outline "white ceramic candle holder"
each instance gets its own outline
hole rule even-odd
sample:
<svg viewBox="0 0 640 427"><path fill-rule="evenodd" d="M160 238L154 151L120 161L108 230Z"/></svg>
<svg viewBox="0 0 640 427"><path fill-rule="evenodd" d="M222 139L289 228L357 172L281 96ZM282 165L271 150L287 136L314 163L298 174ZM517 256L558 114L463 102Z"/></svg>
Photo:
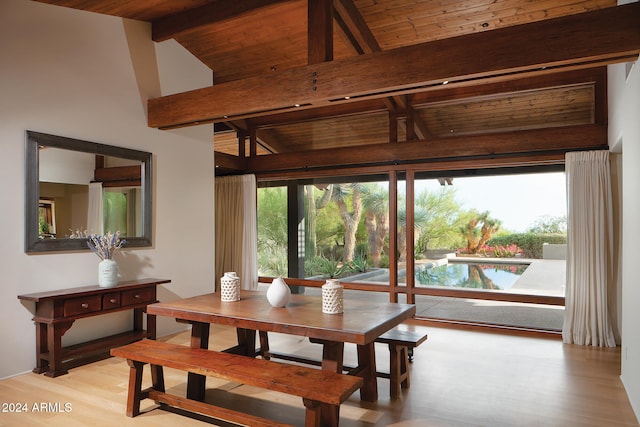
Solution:
<svg viewBox="0 0 640 427"><path fill-rule="evenodd" d="M235 272L227 272L220 278L221 288L221 300L224 302L232 302L240 300L240 280Z"/></svg>
<svg viewBox="0 0 640 427"><path fill-rule="evenodd" d="M338 280L330 279L322 286L322 312L328 314L338 314L343 313L343 287Z"/></svg>

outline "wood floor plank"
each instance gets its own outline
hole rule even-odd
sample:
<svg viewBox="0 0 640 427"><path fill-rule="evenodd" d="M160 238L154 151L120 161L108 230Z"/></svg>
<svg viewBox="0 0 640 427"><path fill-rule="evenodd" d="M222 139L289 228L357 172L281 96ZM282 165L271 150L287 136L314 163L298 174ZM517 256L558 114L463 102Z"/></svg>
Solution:
<svg viewBox="0 0 640 427"><path fill-rule="evenodd" d="M430 426L551 426L620 427L639 426L620 380L620 349L598 349L564 345L554 338L536 338L432 327L427 342L415 349L410 390L403 390L399 400L389 400L388 380L379 379L380 399L377 403L361 402L357 392L341 407L341 427L393 426L397 427ZM25 413L0 413L0 426L159 426L186 427L212 425L163 410L152 410L132 419L125 416L128 368L124 360L111 358L70 370L68 375L51 378L29 372L0 382L0 403L25 403L29 411ZM239 409L248 408L258 414L294 424L302 422L304 411L301 401L276 393L212 379L208 383L207 400L212 399ZM320 354L318 346L301 337L270 334L270 349L308 356ZM210 348L220 350L231 345L235 337L235 330L224 327L213 327ZM168 369L164 372L167 389L184 394L186 376L183 372ZM171 342L189 345L189 332L163 338ZM378 345L378 367L388 364L387 346ZM355 360L355 346L346 346L345 364ZM146 368L142 385L151 385L151 379ZM156 406L151 401L143 401L143 412ZM33 407L42 403L46 410L33 413ZM71 411L65 413L65 404L70 404Z"/></svg>

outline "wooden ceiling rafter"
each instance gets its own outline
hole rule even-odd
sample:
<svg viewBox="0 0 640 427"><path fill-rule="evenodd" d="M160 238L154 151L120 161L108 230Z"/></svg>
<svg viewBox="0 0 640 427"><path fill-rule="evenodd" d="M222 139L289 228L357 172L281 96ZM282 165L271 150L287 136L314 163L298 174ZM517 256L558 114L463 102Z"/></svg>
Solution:
<svg viewBox="0 0 640 427"><path fill-rule="evenodd" d="M334 5L337 16L341 19L337 22L342 23L342 30L352 36L348 39L357 42L356 50L362 54L369 54L382 51L382 50L374 35L352 0L335 0ZM395 96L387 98L383 98L394 120L398 120L406 112L409 107L409 103L406 96ZM427 138L430 134L425 123L421 121L418 117L413 116L412 118L415 129L414 131L420 140ZM398 131L390 131L390 136ZM400 122L406 124L406 121Z"/></svg>
<svg viewBox="0 0 640 427"><path fill-rule="evenodd" d="M225 116L246 117L270 114L278 110L292 110L298 102L303 109L329 104L333 101L352 102L358 97L386 97L394 94L419 92L447 81L452 83L482 80L488 83L513 78L519 75L545 73L565 68L571 69L590 68L604 64L636 59L640 50L640 3L631 4L552 19L389 50L361 56L278 71L210 87L149 100L149 126L161 128L187 126L196 122L224 120ZM541 35L542 42L531 37L532 32ZM440 67L428 67L435 61ZM317 77L317 82L312 84L313 77Z"/></svg>
<svg viewBox="0 0 640 427"><path fill-rule="evenodd" d="M198 7L188 9L157 19L152 22L152 40L158 42L178 37L192 33L202 28L246 14L255 12L260 9L281 3L288 2L294 0L247 0L230 2L227 0L217 0Z"/></svg>
<svg viewBox="0 0 640 427"><path fill-rule="evenodd" d="M606 86L606 67L578 70L499 82L494 84L461 87L442 86L439 91L435 91L413 94L410 101L415 108L419 108L437 103L474 101L486 97L503 96L507 94L558 87L565 87L580 84L593 83L597 88ZM375 113L385 110L385 106L382 99L371 99L352 103L321 107L316 109L300 110L256 117L245 120L248 126L253 126L259 129L267 129L285 124L300 123L336 117L354 116ZM598 108L605 106L602 101L596 104ZM406 108L406 100L399 108ZM603 124L607 121L597 121L598 124ZM602 90L596 88L597 92Z"/></svg>
<svg viewBox="0 0 640 427"><path fill-rule="evenodd" d="M497 158L507 156L529 156L531 164L535 164L537 156L544 156L551 153L596 149L606 149L607 127L602 125L580 125L558 128L538 129L495 134L460 136L414 141L401 144L376 144L372 146L361 146L291 152L258 157L253 159L247 159L246 170L258 174L278 171L283 172L301 170L318 170L348 167L366 167L372 165L409 165L415 162L420 163L487 158Z"/></svg>

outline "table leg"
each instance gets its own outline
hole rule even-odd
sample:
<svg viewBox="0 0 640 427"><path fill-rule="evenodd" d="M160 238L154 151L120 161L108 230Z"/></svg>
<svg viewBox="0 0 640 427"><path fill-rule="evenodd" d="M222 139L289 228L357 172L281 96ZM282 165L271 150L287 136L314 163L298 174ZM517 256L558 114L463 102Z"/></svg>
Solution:
<svg viewBox="0 0 640 427"><path fill-rule="evenodd" d="M323 344L322 366L322 370L331 372L342 373L343 368L344 346L344 342L338 342L310 339L311 342ZM321 426L338 426L339 420L339 411L340 407L337 405L332 407L324 404L321 409Z"/></svg>
<svg viewBox="0 0 640 427"><path fill-rule="evenodd" d="M206 388L206 376L197 374L189 373L188 375L187 390L187 398L200 401L204 401ZM195 348L208 349L210 324L209 323L191 322L192 327L190 344L191 348Z"/></svg>
<svg viewBox="0 0 640 427"><path fill-rule="evenodd" d="M66 374L68 371L62 368L62 363L63 359L62 354L62 349L61 338L72 325L75 321L71 320L72 321L67 321L49 324L47 330L47 347L49 359L49 368L44 375L50 377L55 377Z"/></svg>
<svg viewBox="0 0 640 427"><path fill-rule="evenodd" d="M360 390L361 400L373 402L378 399L377 379L376 372L375 347L374 349L375 342L364 345L357 345L358 363L359 367L362 368L361 373L364 382L363 386Z"/></svg>
<svg viewBox="0 0 640 427"><path fill-rule="evenodd" d="M143 325L144 316L146 312L146 307L142 308L138 308L134 309L133 324L133 331L140 332L144 330ZM155 340L156 338L156 316L152 315L146 314L146 322L147 338Z"/></svg>
<svg viewBox="0 0 640 427"><path fill-rule="evenodd" d="M251 357L255 357L256 353L255 343L256 341L256 331L250 329L236 328L237 338L240 354Z"/></svg>
<svg viewBox="0 0 640 427"><path fill-rule="evenodd" d="M47 358L41 357L48 353L47 336L47 331L48 325L45 323L36 322L36 366L33 370L34 373L40 374L46 372L49 368L49 362Z"/></svg>

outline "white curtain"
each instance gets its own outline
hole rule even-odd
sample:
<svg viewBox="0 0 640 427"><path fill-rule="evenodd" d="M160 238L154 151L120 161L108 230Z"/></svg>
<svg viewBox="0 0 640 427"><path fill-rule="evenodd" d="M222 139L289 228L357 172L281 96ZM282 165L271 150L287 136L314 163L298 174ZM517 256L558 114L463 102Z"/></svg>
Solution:
<svg viewBox="0 0 640 427"><path fill-rule="evenodd" d="M91 234L103 234L103 188L101 182L93 182L89 184L87 224L87 231Z"/></svg>
<svg viewBox="0 0 640 427"><path fill-rule="evenodd" d="M567 153L565 162L567 186L568 227L567 240L567 271L565 313L563 331L563 342L570 344L616 347L615 340L609 317L607 294L607 289L612 277L613 222L611 185L609 155L608 151Z"/></svg>
<svg viewBox="0 0 640 427"><path fill-rule="evenodd" d="M257 243L256 180L254 175L244 175L215 178L215 265L216 283L218 287L219 278L226 272L235 271L239 276L242 289L257 289L258 281L257 256Z"/></svg>

